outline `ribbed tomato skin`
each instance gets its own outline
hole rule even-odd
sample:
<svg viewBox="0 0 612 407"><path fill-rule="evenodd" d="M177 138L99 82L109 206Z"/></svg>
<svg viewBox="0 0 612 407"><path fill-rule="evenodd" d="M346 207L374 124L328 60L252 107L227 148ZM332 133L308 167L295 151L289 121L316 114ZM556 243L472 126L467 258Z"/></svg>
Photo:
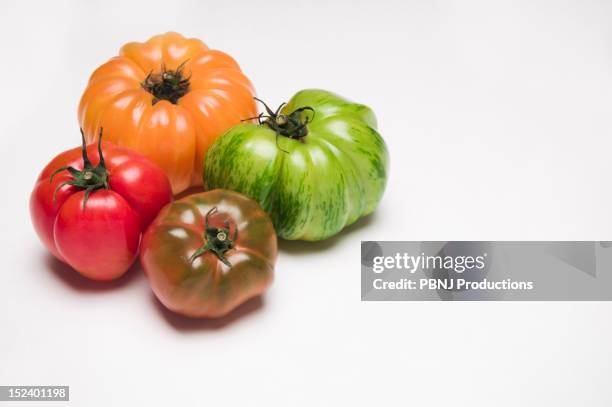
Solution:
<svg viewBox="0 0 612 407"><path fill-rule="evenodd" d="M285 116L305 106L314 110L301 113L303 117L310 116L307 135L299 140L281 136L264 124L243 123L230 129L210 147L205 164L204 189L224 188L242 193L256 200L270 215L279 237L290 240L316 241L326 239L339 233L342 229L374 211L382 199L388 178L389 154L385 141L377 130L377 121L373 111L367 106L353 102L328 91L317 89L306 89L295 94L281 110Z"/></svg>
<svg viewBox="0 0 612 407"><path fill-rule="evenodd" d="M214 140L228 129L244 120L257 114L257 110L254 100L255 92L251 83L231 56L218 50L212 50L200 40L184 37L178 33L171 32L155 36L144 42L132 42L124 45L118 55L96 69L91 76L81 99L78 110L78 119L88 142L95 140L100 128L104 128L107 140L138 151L160 166L168 176L175 194L195 185L201 185L201 169L206 152ZM175 103L167 100L157 100L142 85L148 74L177 69L181 64L189 82L189 91Z"/></svg>

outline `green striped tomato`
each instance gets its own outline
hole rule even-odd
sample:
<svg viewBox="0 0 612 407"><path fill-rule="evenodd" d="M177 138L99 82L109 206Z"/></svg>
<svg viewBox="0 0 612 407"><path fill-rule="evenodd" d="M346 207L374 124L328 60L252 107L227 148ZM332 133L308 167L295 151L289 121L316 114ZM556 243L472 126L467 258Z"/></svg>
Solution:
<svg viewBox="0 0 612 407"><path fill-rule="evenodd" d="M328 91L311 89L298 92L289 102L276 112L266 107L267 115L263 114L258 117L259 124L245 123L231 128L210 147L205 159L204 184L207 189L222 188L240 192L256 200L269 214L280 237L291 240L321 240L334 235L360 218L374 211L382 197L387 179L388 152L384 141L377 131L376 119L372 110L364 105L354 103Z"/></svg>

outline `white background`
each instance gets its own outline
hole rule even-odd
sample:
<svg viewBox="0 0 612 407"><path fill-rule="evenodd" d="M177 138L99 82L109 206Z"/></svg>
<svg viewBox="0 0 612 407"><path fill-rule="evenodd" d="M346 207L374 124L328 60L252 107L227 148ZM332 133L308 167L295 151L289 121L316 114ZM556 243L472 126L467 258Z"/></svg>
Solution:
<svg viewBox="0 0 612 407"><path fill-rule="evenodd" d="M124 4L105 0L88 2L2 2L0 6L0 178L2 188L0 298L0 385L70 384L72 406L374 405L459 406L612 406L611 303L365 303L360 301L360 240L521 240L612 240L611 148L612 144L612 2L590 1L471 2L467 1L279 1L236 2L168 1ZM224 321L191 322L169 315L157 305L138 266L116 285L91 284L50 259L29 224L28 197L38 172L55 154L79 144L76 109L90 72L117 52L121 44L170 30L196 37L236 58L263 98L275 106L306 86L326 88L374 108L392 156L387 192L376 214L329 241L313 244L282 242L275 283L261 302L252 302Z"/></svg>

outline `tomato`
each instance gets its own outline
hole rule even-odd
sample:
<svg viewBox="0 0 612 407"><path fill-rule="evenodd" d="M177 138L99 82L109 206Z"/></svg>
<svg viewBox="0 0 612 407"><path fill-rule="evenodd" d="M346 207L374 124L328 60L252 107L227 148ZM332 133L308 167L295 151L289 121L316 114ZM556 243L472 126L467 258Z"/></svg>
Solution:
<svg viewBox="0 0 612 407"><path fill-rule="evenodd" d="M109 280L117 278L126 272L136 258L142 233L164 205L170 202L172 198L170 183L161 169L146 158L134 152L101 141L101 133L98 143L87 146L83 138L83 147L68 150L58 155L44 168L38 178L30 199L30 212L34 227L43 243L54 256L86 277L96 280Z"/></svg>
<svg viewBox="0 0 612 407"><path fill-rule="evenodd" d="M274 265L277 255L277 240L271 220L256 202L238 193L222 190L216 190L188 196L174 202L163 209L144 235L140 255L141 263L156 296L165 307L177 313L193 317L221 317L248 299L263 293L272 282Z"/></svg>
<svg viewBox="0 0 612 407"><path fill-rule="evenodd" d="M100 127L104 128L107 140L138 151L159 165L168 174L174 194L180 192L193 185L201 184L202 162L211 143L221 134L244 119L254 116L257 112L254 100L254 89L235 61L228 55L220 51L210 49L198 39L188 39L179 34L171 32L155 36L143 43L134 42L124 45L117 56L102 65L93 72L78 108L78 117L88 142L94 141Z"/></svg>
<svg viewBox="0 0 612 407"><path fill-rule="evenodd" d="M320 240L332 236L361 217L374 211L382 197L387 180L388 152L384 141L377 131L376 119L372 110L364 105L353 103L328 91L311 89L298 92L288 103L274 112L266 106L267 114L260 114L258 124L246 123L233 127L209 148L205 165L205 188L223 188L240 192L256 200L270 214L279 237L291 240Z"/></svg>

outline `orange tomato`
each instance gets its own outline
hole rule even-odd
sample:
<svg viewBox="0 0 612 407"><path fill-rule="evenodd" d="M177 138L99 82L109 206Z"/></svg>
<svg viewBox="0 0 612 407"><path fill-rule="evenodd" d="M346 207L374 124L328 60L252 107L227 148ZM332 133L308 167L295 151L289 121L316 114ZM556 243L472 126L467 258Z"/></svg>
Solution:
<svg viewBox="0 0 612 407"><path fill-rule="evenodd" d="M255 116L258 112L254 100L254 88L237 64L230 56L220 51L209 49L202 41L192 38L188 39L177 33L171 32L155 36L143 43L131 42L122 47L118 56L111 59L94 71L79 104L78 117L88 143L94 142L102 126L107 141L139 151L160 166L168 176L175 194L195 185L201 185L204 158L209 147L216 138L242 120Z"/></svg>

